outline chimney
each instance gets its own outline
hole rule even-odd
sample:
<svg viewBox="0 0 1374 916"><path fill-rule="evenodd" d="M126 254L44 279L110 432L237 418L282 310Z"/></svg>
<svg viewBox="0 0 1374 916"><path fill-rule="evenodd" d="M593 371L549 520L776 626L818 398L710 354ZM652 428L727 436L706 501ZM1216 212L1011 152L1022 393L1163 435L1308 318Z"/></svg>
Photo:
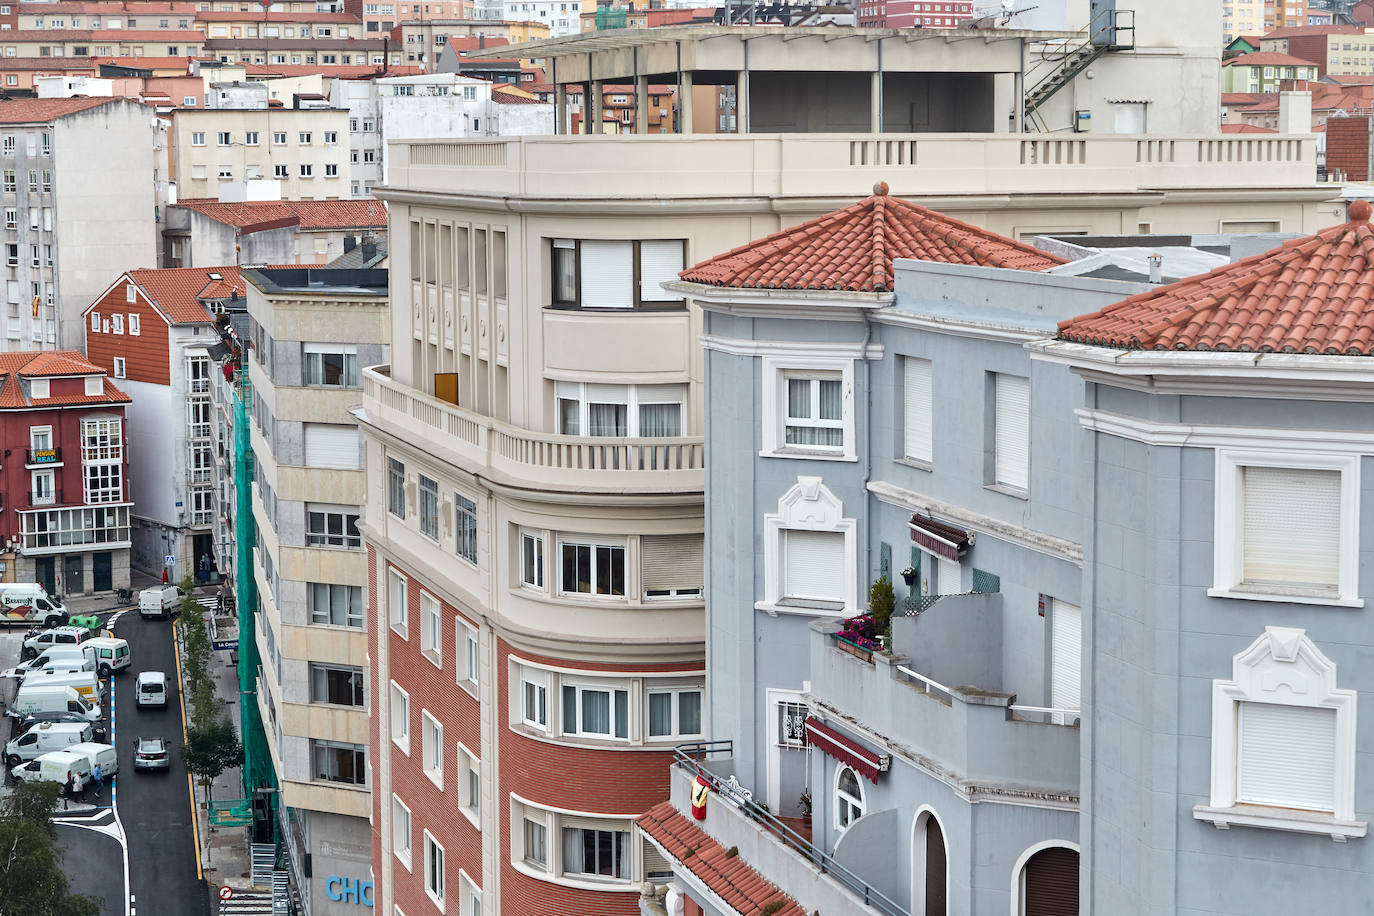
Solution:
<svg viewBox="0 0 1374 916"><path fill-rule="evenodd" d="M1147 260L1149 265L1149 279L1152 284L1158 284L1162 283L1162 255L1155 253L1148 256Z"/></svg>
<svg viewBox="0 0 1374 916"><path fill-rule="evenodd" d="M364 240L360 247L365 264L377 256L377 246L375 240Z"/></svg>
<svg viewBox="0 0 1374 916"><path fill-rule="evenodd" d="M1277 129L1282 135L1307 134L1312 133L1312 97L1310 91L1284 91L1280 93Z"/></svg>

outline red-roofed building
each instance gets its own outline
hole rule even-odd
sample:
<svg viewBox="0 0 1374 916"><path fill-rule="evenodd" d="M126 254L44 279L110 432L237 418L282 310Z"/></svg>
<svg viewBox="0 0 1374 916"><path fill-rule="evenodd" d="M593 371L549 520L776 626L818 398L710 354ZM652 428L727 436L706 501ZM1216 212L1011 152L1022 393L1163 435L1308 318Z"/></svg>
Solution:
<svg viewBox="0 0 1374 916"><path fill-rule="evenodd" d="M163 233L167 266L195 267L237 262L242 265L284 264L323 264L348 252L365 237L386 235L386 204L371 198L352 200L277 200L235 203L209 199L186 199L168 208L167 225Z"/></svg>
<svg viewBox="0 0 1374 916"><path fill-rule="evenodd" d="M132 505L126 449L125 410L131 399L99 367L74 350L0 352L0 449L5 457L0 466L0 558L6 561L5 581L40 582L52 593L75 595L109 591L129 585L130 514Z"/></svg>
<svg viewBox="0 0 1374 916"><path fill-rule="evenodd" d="M1276 29L1261 37L1261 51L1291 55L1315 63L1321 76L1368 73L1370 69L1370 56L1374 51L1374 30L1355 25L1305 25Z"/></svg>
<svg viewBox="0 0 1374 916"><path fill-rule="evenodd" d="M1317 62L1273 52L1257 52L1234 57L1222 63L1222 92L1268 93L1277 92L1284 80L1305 80L1318 78L1320 68Z"/></svg>

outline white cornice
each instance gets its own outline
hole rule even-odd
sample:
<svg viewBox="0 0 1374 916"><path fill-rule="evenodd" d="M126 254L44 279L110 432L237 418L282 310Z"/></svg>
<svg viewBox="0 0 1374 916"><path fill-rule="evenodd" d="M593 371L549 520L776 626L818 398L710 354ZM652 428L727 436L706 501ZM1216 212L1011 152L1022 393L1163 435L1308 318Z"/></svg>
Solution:
<svg viewBox="0 0 1374 916"><path fill-rule="evenodd" d="M1030 329L1011 326L980 323L952 318L892 310L885 310L872 316L873 320L880 323L966 337L1021 344L1043 338L1047 332L1043 329Z"/></svg>
<svg viewBox="0 0 1374 916"><path fill-rule="evenodd" d="M726 353L730 355L755 357L766 356L785 358L812 358L820 356L853 359L862 358L882 360L885 348L880 344L870 343L866 348L860 343L819 343L787 341L746 340L707 334L702 334L699 340L704 349Z"/></svg>
<svg viewBox="0 0 1374 916"><path fill-rule="evenodd" d="M1083 428L1154 446L1212 448L1249 448L1269 452L1284 450L1363 455L1374 454L1374 432L1312 429L1287 429L1157 422L1098 409L1078 408L1075 412Z"/></svg>
<svg viewBox="0 0 1374 916"><path fill-rule="evenodd" d="M884 481L871 481L866 488L881 502L907 510L925 512L952 524L1014 544L1081 567L1083 560L1083 547L1078 543L994 518Z"/></svg>
<svg viewBox="0 0 1374 916"><path fill-rule="evenodd" d="M672 279L661 284L664 289L680 293L696 302L702 309L745 317L779 317L780 312L789 318L860 321L867 314L890 307L895 300L895 294L890 292L861 292L837 290L767 289L720 287Z"/></svg>

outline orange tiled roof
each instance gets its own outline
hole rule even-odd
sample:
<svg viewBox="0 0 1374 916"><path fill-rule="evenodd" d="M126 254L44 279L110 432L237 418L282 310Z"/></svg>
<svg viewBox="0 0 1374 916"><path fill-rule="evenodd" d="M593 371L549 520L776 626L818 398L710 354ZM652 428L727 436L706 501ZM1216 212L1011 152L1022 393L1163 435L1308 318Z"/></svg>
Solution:
<svg viewBox="0 0 1374 916"><path fill-rule="evenodd" d="M219 222L241 228L267 222L294 218L299 220L300 228L306 230L364 227L385 228L387 224L387 213L385 204L374 199L273 201L240 203L227 203L207 198L181 199L175 206L191 209Z"/></svg>
<svg viewBox="0 0 1374 916"><path fill-rule="evenodd" d="M62 395L36 400L26 397L19 382L20 377L35 377L105 375L105 370L87 361L79 352L72 350L26 351L0 353L0 408L57 407L67 406L129 403L131 399L107 378L103 378L103 393L99 395Z"/></svg>
<svg viewBox="0 0 1374 916"><path fill-rule="evenodd" d="M67 115L124 100L112 98L72 98L60 99L16 98L0 101L0 124L14 124L47 122Z"/></svg>
<svg viewBox="0 0 1374 916"><path fill-rule="evenodd" d="M881 181L871 196L848 207L773 234L700 263L679 273L684 280L717 286L776 289L817 289L873 292L893 289L893 258L903 258L1040 271L1064 263L1064 259L888 194L888 186Z"/></svg>
<svg viewBox="0 0 1374 916"><path fill-rule="evenodd" d="M245 288L236 266L225 267L140 269L128 272L134 281L157 305L160 310L175 324L209 323L214 319L200 300L229 298L235 290L243 297ZM215 280L211 274L217 274L221 279Z"/></svg>
<svg viewBox="0 0 1374 916"><path fill-rule="evenodd" d="M1274 65L1316 67L1316 63L1286 54L1275 52L1252 52L1223 61L1223 66L1255 66Z"/></svg>
<svg viewBox="0 0 1374 916"><path fill-rule="evenodd" d="M1135 295L1099 311L1059 323L1059 338L1100 346L1140 349L1305 353L1340 355L1374 355L1374 229L1369 224L1371 205L1359 199L1350 205L1348 222L1200 275Z"/></svg>
<svg viewBox="0 0 1374 916"><path fill-rule="evenodd" d="M493 86L491 93L492 101L503 104L525 105L534 104L544 104L539 99L531 97L530 93L510 88L505 88L501 83Z"/></svg>
<svg viewBox="0 0 1374 916"><path fill-rule="evenodd" d="M776 900L784 904L775 910L776 916L806 916L806 912L796 901L784 894L736 855L731 855L718 843L676 810L671 802L663 802L641 815L636 822L640 829L657 843L682 866L690 870L718 896L742 916L754 916Z"/></svg>
<svg viewBox="0 0 1374 916"><path fill-rule="evenodd" d="M1221 126L1221 132L1228 134L1253 133L1279 133L1276 129L1255 125L1240 123L1230 123Z"/></svg>

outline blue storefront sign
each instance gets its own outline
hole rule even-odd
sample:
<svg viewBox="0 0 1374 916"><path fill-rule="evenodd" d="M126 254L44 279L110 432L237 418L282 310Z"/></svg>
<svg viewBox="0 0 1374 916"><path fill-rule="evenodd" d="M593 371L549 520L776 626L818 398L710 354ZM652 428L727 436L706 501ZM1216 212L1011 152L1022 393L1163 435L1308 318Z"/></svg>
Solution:
<svg viewBox="0 0 1374 916"><path fill-rule="evenodd" d="M331 874L326 881L326 894L331 901L338 902L346 902L373 908L373 882L369 880L365 881Z"/></svg>

